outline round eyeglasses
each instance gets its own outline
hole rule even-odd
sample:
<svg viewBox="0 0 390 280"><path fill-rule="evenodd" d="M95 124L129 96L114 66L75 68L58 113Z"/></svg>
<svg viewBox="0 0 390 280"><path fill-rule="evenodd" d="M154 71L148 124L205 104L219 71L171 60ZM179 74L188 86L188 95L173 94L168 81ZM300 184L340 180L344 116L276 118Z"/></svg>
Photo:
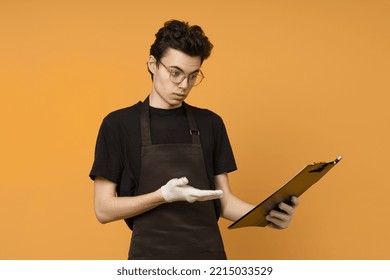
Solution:
<svg viewBox="0 0 390 280"><path fill-rule="evenodd" d="M179 84L184 81L186 77L190 86L195 86L199 85L205 76L203 74L200 69L197 71L188 75L184 75L186 74L180 69L176 67L169 67L164 64L160 61L159 63L164 66L164 68L168 71L170 75L169 77L171 82L176 83L174 84Z"/></svg>

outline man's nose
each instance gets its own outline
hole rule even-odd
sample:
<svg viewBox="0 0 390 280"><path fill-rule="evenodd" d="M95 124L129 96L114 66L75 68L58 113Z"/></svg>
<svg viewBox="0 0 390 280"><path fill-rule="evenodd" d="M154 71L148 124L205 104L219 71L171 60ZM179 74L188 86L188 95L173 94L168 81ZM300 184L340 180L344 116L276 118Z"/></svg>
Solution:
<svg viewBox="0 0 390 280"><path fill-rule="evenodd" d="M185 77L181 83L179 84L179 88L186 89L189 87L188 77Z"/></svg>

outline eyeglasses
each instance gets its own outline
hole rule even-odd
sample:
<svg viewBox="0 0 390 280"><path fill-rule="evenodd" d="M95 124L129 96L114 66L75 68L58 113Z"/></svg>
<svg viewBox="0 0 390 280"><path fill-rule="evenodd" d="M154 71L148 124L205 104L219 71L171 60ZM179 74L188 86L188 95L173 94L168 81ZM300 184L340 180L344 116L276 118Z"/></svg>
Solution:
<svg viewBox="0 0 390 280"><path fill-rule="evenodd" d="M199 72L197 72L187 75L181 70L175 67L169 67L164 64L160 61L159 63L165 67L166 69L170 74L170 81L176 84L180 84L186 77L190 86L196 86L200 84L204 77L204 76L200 69L199 68Z"/></svg>

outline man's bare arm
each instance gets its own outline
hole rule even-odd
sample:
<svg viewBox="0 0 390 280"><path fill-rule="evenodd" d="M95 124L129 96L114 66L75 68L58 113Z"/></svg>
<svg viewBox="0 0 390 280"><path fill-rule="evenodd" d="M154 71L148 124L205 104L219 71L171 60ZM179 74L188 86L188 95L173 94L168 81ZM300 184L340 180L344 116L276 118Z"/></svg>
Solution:
<svg viewBox="0 0 390 280"><path fill-rule="evenodd" d="M101 177L96 177L94 185L94 199L95 213L98 221L104 224L110 222L127 218L133 217L150 210L166 202L165 201L160 189L150 193L142 195L129 197L118 197L116 193L116 183L110 181Z"/></svg>
<svg viewBox="0 0 390 280"><path fill-rule="evenodd" d="M225 173L215 176L214 178L216 186L216 189L223 191L223 196L221 199L222 211L221 216L229 220L235 221L254 208L255 206L248 203L240 199L234 195L231 191L228 178L228 175Z"/></svg>

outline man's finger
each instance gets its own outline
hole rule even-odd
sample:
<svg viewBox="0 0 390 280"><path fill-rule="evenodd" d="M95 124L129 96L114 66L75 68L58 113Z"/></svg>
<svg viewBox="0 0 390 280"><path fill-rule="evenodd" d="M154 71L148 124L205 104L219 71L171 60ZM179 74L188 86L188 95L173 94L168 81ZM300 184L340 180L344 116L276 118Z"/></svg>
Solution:
<svg viewBox="0 0 390 280"><path fill-rule="evenodd" d="M294 208L298 206L300 202L299 198L295 196L294 195L291 199L291 201L293 205L292 205Z"/></svg>
<svg viewBox="0 0 390 280"><path fill-rule="evenodd" d="M269 215L267 215L265 219L271 223L267 226L269 226L273 228L279 229L283 229L287 227L288 223L287 222L271 216Z"/></svg>
<svg viewBox="0 0 390 280"><path fill-rule="evenodd" d="M286 221L290 220L290 218L291 216L282 212L276 210L272 210L272 212L271 210L268 216L273 217L271 218L275 218L282 221ZM292 207L290 206L289 206L290 208Z"/></svg>
<svg viewBox="0 0 390 280"><path fill-rule="evenodd" d="M279 209L286 212L289 215L293 215L294 213L294 207L289 205L285 203L280 203L279 205ZM278 211L277 209L276 211Z"/></svg>
<svg viewBox="0 0 390 280"><path fill-rule="evenodd" d="M189 182L187 178L186 177L183 177L176 179L177 180L176 183L181 186L184 186L188 184Z"/></svg>
<svg viewBox="0 0 390 280"><path fill-rule="evenodd" d="M223 192L222 190L201 190L194 188L191 191L191 195L197 197L199 200L204 199L202 200L207 200L219 198L222 196Z"/></svg>

